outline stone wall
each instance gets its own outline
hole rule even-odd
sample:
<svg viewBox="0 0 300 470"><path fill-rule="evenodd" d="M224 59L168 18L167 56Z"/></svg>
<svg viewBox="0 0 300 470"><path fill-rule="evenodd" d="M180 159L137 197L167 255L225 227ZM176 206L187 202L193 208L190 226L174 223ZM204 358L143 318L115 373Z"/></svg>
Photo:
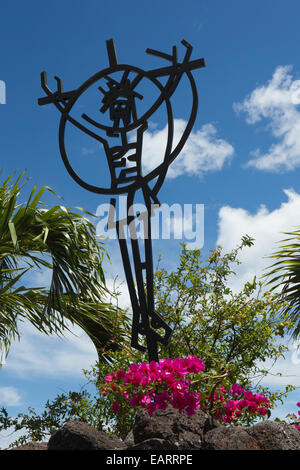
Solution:
<svg viewBox="0 0 300 470"><path fill-rule="evenodd" d="M29 443L11 450L157 450L172 450L176 451L193 450L300 450L300 433L293 426L286 423L266 420L250 427L229 427L220 425L208 415L200 410L190 418L171 407L164 411L158 409L151 419L144 410L138 411L133 429L124 441L113 435L109 435L92 427L84 422L76 421L70 421L60 428L50 439L48 443Z"/></svg>

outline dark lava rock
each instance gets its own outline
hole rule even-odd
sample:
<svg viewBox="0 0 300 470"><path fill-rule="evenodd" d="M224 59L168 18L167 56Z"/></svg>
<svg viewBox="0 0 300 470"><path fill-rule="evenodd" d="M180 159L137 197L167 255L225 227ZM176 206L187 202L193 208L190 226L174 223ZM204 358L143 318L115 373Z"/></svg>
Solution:
<svg viewBox="0 0 300 470"><path fill-rule="evenodd" d="M240 427L234 428L230 427L220 426L220 427L213 429L209 431L204 435L203 450L260 450L259 446L255 439L248 434L244 429Z"/></svg>
<svg viewBox="0 0 300 470"><path fill-rule="evenodd" d="M48 449L48 443L46 442L28 442L28 443L20 445L20 446L9 449L10 450L30 450L28 451L36 450L38 451L43 450L43 451Z"/></svg>
<svg viewBox="0 0 300 470"><path fill-rule="evenodd" d="M129 447L134 446L135 442L134 441L134 437L132 429L127 435L125 439L124 438L124 443Z"/></svg>
<svg viewBox="0 0 300 470"><path fill-rule="evenodd" d="M201 410L198 410L195 415L188 417L185 412L180 413L175 409L170 407L166 410L156 410L151 419L145 410L139 410L136 416L135 423L133 429L134 440L136 444L142 443L144 441L155 438L167 440L179 450L198 449L202 447L203 436L205 432L217 426L214 420Z"/></svg>
<svg viewBox="0 0 300 470"><path fill-rule="evenodd" d="M86 423L78 421L70 421L63 426L54 434L50 437L48 444L48 450L121 450L127 448L125 444L117 437L113 435L109 435L104 432L99 431Z"/></svg>
<svg viewBox="0 0 300 470"><path fill-rule="evenodd" d="M296 428L291 425L284 422L263 421L249 428L245 428L246 432L253 438L256 440L259 446L263 450L300 450L300 432Z"/></svg>
<svg viewBox="0 0 300 470"><path fill-rule="evenodd" d="M140 443L130 447L128 447L128 450L177 450L178 448L174 443L173 445L170 441L163 439L156 438L152 438L144 441Z"/></svg>

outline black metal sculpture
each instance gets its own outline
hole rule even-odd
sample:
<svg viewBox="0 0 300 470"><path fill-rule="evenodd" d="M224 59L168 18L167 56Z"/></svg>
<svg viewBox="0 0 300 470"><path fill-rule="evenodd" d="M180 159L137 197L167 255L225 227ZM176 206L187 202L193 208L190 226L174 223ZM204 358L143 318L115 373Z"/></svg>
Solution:
<svg viewBox="0 0 300 470"><path fill-rule="evenodd" d="M153 266L151 230L152 203L159 204L157 194L164 180L169 166L179 154L192 130L196 116L198 104L197 90L191 71L205 66L204 58L191 60L192 46L185 41L181 41L186 50L182 63L178 61L176 45L170 54L150 49L145 52L171 62L168 66L146 71L134 66L118 64L114 43L111 39L106 42L110 67L98 72L75 90L64 92L61 79L56 77L57 91L53 92L47 87L46 72L41 73L41 85L47 96L38 100L39 106L53 103L61 113L59 133L59 146L64 165L73 179L84 188L94 193L118 195L127 193L127 215L124 220L117 220L114 225L116 229L133 311L131 346L142 351L148 350L149 361L158 361L158 342L167 345L173 331L155 311L153 285ZM80 178L71 165L67 153L65 143L65 131L67 121L100 143L104 147L111 178L111 185L107 188L90 185ZM143 136L148 127L148 120L164 102L166 107L168 126L167 142L163 160L155 169L144 175L142 171L142 152ZM192 108L184 131L177 145L173 149L174 126L172 108L170 100L184 74L187 78L192 92ZM109 113L108 123L104 124L86 114L82 114L80 121L70 115L79 97L92 86L104 79L108 88L98 87L103 96L100 110L102 114ZM149 80L159 91L159 95L153 105L139 117L137 112L136 101L144 98L135 90L143 79ZM137 190L142 190L146 208L144 220L146 231L144 238L144 257L142 257L135 226L137 217L132 210ZM136 287L124 230L125 226L129 227ZM146 348L140 344L139 335L144 335L146 339ZM109 140L119 138L121 144L110 146ZM136 129L136 140L129 139L129 133ZM164 85L160 80L163 77L168 77ZM105 132L107 139L100 135L99 131ZM152 189L148 184L156 178ZM114 208L117 200L111 199L111 203ZM118 71L120 78L112 77Z"/></svg>

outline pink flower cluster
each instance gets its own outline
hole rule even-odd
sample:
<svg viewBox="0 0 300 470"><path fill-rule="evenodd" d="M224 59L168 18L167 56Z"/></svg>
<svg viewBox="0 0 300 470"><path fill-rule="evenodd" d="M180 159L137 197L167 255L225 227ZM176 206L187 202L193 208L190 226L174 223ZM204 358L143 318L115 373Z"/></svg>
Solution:
<svg viewBox="0 0 300 470"><path fill-rule="evenodd" d="M195 356L188 356L188 358L165 359L155 362L136 364L131 364L128 371L120 370L105 377L105 385L99 390L104 394L113 393L115 398L113 405L113 409L116 414L124 401L132 407L143 407L151 416L156 409L165 409L170 405L181 412L185 411L189 417L195 414L197 409L210 410L216 419L220 420L224 423L234 422L246 412L261 416L267 415L270 405L269 401L263 394L254 394L250 391L246 391L238 384L233 384L228 392L224 387L220 387L214 392L213 401L209 392L196 392L192 390L192 376L203 371L205 367L203 361Z"/></svg>
<svg viewBox="0 0 300 470"><path fill-rule="evenodd" d="M232 423L242 417L243 413L248 413L260 416L264 416L267 415L270 407L270 401L262 394L255 394L251 391L245 390L238 384L234 384L228 391L223 387L219 387L214 394L213 401L213 414L216 419L221 421L224 423ZM206 392L206 395L200 406L201 409L206 410L210 405L212 395Z"/></svg>
<svg viewBox="0 0 300 470"><path fill-rule="evenodd" d="M295 414L293 414L294 420L295 420L294 425L296 429L300 432L300 410L298 410L298 416ZM299 407L300 407L300 400L296 405Z"/></svg>
<svg viewBox="0 0 300 470"><path fill-rule="evenodd" d="M141 406L146 409L151 417L155 409L165 409L170 405L182 412L184 409L189 416L195 413L198 406L197 394L188 390L192 380L185 377L190 374L197 374L205 369L203 361L193 356L188 356L189 358L163 359L158 362L142 363L139 365L131 364L128 371L121 370L115 373L110 374L105 378L106 386L101 391L105 393L111 391L116 394L118 399L114 401L113 408L116 413L120 408L120 401L127 400L130 406L135 407Z"/></svg>

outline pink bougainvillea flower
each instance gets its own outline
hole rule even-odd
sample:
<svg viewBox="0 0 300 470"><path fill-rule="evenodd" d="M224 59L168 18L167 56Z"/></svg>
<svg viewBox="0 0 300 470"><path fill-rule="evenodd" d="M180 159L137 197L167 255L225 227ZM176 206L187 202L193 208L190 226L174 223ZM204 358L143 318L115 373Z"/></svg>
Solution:
<svg viewBox="0 0 300 470"><path fill-rule="evenodd" d="M139 371L143 374L148 374L149 370L149 364L145 363L142 362L139 367Z"/></svg>
<svg viewBox="0 0 300 470"><path fill-rule="evenodd" d="M138 394L134 395L129 401L129 405L133 407L136 407L140 405L140 399Z"/></svg>
<svg viewBox="0 0 300 470"><path fill-rule="evenodd" d="M199 401L197 395L193 393L185 392L185 396L186 406L185 410L187 414L189 417L195 414L196 414L196 409L199 408Z"/></svg>
<svg viewBox="0 0 300 470"><path fill-rule="evenodd" d="M179 412L182 412L184 409L186 405L184 394L183 392L175 391L174 392L174 393L170 403L174 408L179 410Z"/></svg>
<svg viewBox="0 0 300 470"><path fill-rule="evenodd" d="M255 401L259 404L264 403L269 403L269 399L268 401L265 396L262 394L258 394L254 395L254 397Z"/></svg>
<svg viewBox="0 0 300 470"><path fill-rule="evenodd" d="M149 381L149 378L146 376L142 376L140 383L142 387L146 387L144 386L148 385Z"/></svg>
<svg viewBox="0 0 300 470"><path fill-rule="evenodd" d="M147 411L150 417L152 417L153 413L158 409L159 409L159 404L155 401L154 401L150 403L147 408Z"/></svg>
<svg viewBox="0 0 300 470"><path fill-rule="evenodd" d="M198 373L204 370L205 368L203 361L200 359L198 359L195 355L193 356L188 356L189 361L188 370L190 372L194 373Z"/></svg>
<svg viewBox="0 0 300 470"><path fill-rule="evenodd" d="M105 385L100 388L101 393L107 395L111 392L116 398L112 406L114 412L117 414L123 401L134 407L143 407L151 417L157 409L166 409L171 405L181 413L185 411L188 416L192 416L199 408L205 410L213 406L212 411L215 418L226 424L236 422L245 412L264 417L268 412L271 402L262 394L255 394L249 390L245 390L238 384L233 384L228 391L223 385L212 392L206 390L196 393L191 390L192 381L189 374L198 374L204 370L204 363L194 355L186 358L162 359L158 363L153 361L149 363L131 364L126 372L122 369L105 377ZM300 407L300 401L296 405ZM300 426L297 421L295 425Z"/></svg>
<svg viewBox="0 0 300 470"><path fill-rule="evenodd" d="M231 416L238 407L239 401L237 400L229 400L226 404L224 408L225 409L225 413L227 416Z"/></svg>
<svg viewBox="0 0 300 470"><path fill-rule="evenodd" d="M247 400L243 399L242 398L239 402L238 407L238 409L242 410L242 409L246 408L248 403Z"/></svg>
<svg viewBox="0 0 300 470"><path fill-rule="evenodd" d="M221 420L222 416L223 416L222 411L221 409L217 409L214 414L214 418L217 420Z"/></svg>
<svg viewBox="0 0 300 470"><path fill-rule="evenodd" d="M154 394L154 400L159 409L165 410L168 406L168 401L170 397L169 392L166 390L159 394Z"/></svg>
<svg viewBox="0 0 300 470"><path fill-rule="evenodd" d="M249 411L254 412L256 412L258 408L258 404L254 401L248 401L247 406L249 410Z"/></svg>
<svg viewBox="0 0 300 470"><path fill-rule="evenodd" d="M243 393L243 389L239 384L236 384L232 385L229 391L229 394L232 396L238 396L242 394Z"/></svg>
<svg viewBox="0 0 300 470"><path fill-rule="evenodd" d="M111 382L115 379L115 375L116 374L112 373L110 374L105 377L105 381L106 383Z"/></svg>
<svg viewBox="0 0 300 470"><path fill-rule="evenodd" d="M268 412L268 411L266 407L259 407L261 408L257 408L259 409L257 410L260 416L265 416Z"/></svg>
<svg viewBox="0 0 300 470"><path fill-rule="evenodd" d="M253 399L253 395L252 391L244 391L244 398L247 400L251 401Z"/></svg>
<svg viewBox="0 0 300 470"><path fill-rule="evenodd" d="M120 405L115 399L112 405L113 410L116 415L120 409Z"/></svg>
<svg viewBox="0 0 300 470"><path fill-rule="evenodd" d="M124 378L125 374L125 371L123 370L119 370L115 375L115 376L118 381L120 381Z"/></svg>
<svg viewBox="0 0 300 470"><path fill-rule="evenodd" d="M152 401L152 395L144 394L142 394L140 398L140 403L143 405L141 406L146 405L147 405L151 403Z"/></svg>

